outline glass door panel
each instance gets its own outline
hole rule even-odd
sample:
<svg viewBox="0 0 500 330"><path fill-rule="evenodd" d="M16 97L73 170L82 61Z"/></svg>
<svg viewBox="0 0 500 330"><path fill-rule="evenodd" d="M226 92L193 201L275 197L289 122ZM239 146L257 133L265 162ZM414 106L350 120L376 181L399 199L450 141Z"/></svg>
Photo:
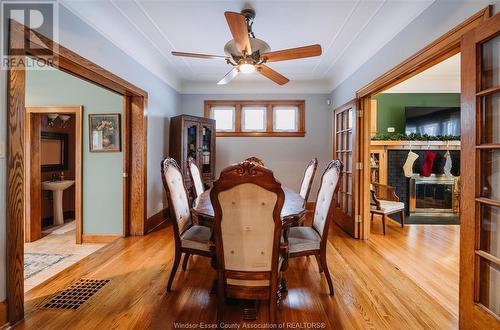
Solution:
<svg viewBox="0 0 500 330"><path fill-rule="evenodd" d="M482 128L481 135L481 139L482 143L488 144L493 143L500 143L500 91L483 97L481 99Z"/></svg>
<svg viewBox="0 0 500 330"><path fill-rule="evenodd" d="M481 86L483 90L491 88L500 85L500 43L500 36L497 36L492 39L482 44L481 51L482 55L481 68Z"/></svg>
<svg viewBox="0 0 500 330"><path fill-rule="evenodd" d="M202 173L212 173L213 170L212 167L213 166L212 161L211 149L212 145L212 135L213 133L211 127L204 125L202 127L202 150L201 161Z"/></svg>
<svg viewBox="0 0 500 330"><path fill-rule="evenodd" d="M196 123L188 122L186 125L186 148L187 158L192 157L196 162L198 158L198 151L197 153L198 145L198 124ZM187 167L186 170L187 171Z"/></svg>

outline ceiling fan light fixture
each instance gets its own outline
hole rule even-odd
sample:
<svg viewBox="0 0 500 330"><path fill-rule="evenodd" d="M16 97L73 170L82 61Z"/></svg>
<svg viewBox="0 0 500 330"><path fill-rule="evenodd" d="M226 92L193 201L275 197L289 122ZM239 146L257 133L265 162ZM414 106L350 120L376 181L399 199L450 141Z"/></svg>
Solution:
<svg viewBox="0 0 500 330"><path fill-rule="evenodd" d="M243 63L239 65L238 68L239 71L245 74L249 74L255 72L256 70L255 66L252 64L247 63Z"/></svg>

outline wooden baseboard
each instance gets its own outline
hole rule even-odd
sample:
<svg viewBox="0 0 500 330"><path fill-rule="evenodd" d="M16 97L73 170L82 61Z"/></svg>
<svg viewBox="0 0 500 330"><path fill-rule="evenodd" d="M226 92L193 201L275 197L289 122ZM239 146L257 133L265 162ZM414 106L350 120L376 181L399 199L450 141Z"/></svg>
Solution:
<svg viewBox="0 0 500 330"><path fill-rule="evenodd" d="M146 228L145 232L147 234L153 231L163 225L166 224L168 216L168 208L164 208L164 209L155 214L147 219L145 228Z"/></svg>
<svg viewBox="0 0 500 330"><path fill-rule="evenodd" d="M114 235L102 234L104 235L98 234L82 234L82 243L108 243L112 242L121 237L123 237L120 235Z"/></svg>
<svg viewBox="0 0 500 330"><path fill-rule="evenodd" d="M0 303L0 328L2 328L8 323L7 314L7 301L3 301L1 302Z"/></svg>

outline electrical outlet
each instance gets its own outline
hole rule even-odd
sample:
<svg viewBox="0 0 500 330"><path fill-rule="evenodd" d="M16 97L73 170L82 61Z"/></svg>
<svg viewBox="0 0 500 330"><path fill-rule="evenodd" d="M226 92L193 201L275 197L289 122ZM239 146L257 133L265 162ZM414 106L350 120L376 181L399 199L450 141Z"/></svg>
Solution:
<svg viewBox="0 0 500 330"><path fill-rule="evenodd" d="M6 156L6 145L4 141L0 141L0 159L4 159Z"/></svg>
<svg viewBox="0 0 500 330"><path fill-rule="evenodd" d="M387 132L392 133L396 132L395 131L395 128L393 127L388 127L387 130Z"/></svg>

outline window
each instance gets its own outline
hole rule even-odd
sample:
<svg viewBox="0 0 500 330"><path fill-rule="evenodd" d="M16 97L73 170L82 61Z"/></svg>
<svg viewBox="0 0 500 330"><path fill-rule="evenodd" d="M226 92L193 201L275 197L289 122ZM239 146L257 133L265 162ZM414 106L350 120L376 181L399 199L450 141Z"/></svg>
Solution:
<svg viewBox="0 0 500 330"><path fill-rule="evenodd" d="M267 128L266 121L266 117L267 107L242 107L242 131L249 132L265 132Z"/></svg>
<svg viewBox="0 0 500 330"><path fill-rule="evenodd" d="M298 107L275 107L273 110L273 131L290 132L297 131L298 127Z"/></svg>
<svg viewBox="0 0 500 330"><path fill-rule="evenodd" d="M212 115L211 116L216 122L216 130L219 131L230 131L228 132L234 131L235 127L235 107L213 107L211 110Z"/></svg>
<svg viewBox="0 0 500 330"><path fill-rule="evenodd" d="M205 103L205 116L216 120L217 137L242 136L270 136L293 137L303 137L305 134L305 100L273 100L269 101L245 100L207 100Z"/></svg>

